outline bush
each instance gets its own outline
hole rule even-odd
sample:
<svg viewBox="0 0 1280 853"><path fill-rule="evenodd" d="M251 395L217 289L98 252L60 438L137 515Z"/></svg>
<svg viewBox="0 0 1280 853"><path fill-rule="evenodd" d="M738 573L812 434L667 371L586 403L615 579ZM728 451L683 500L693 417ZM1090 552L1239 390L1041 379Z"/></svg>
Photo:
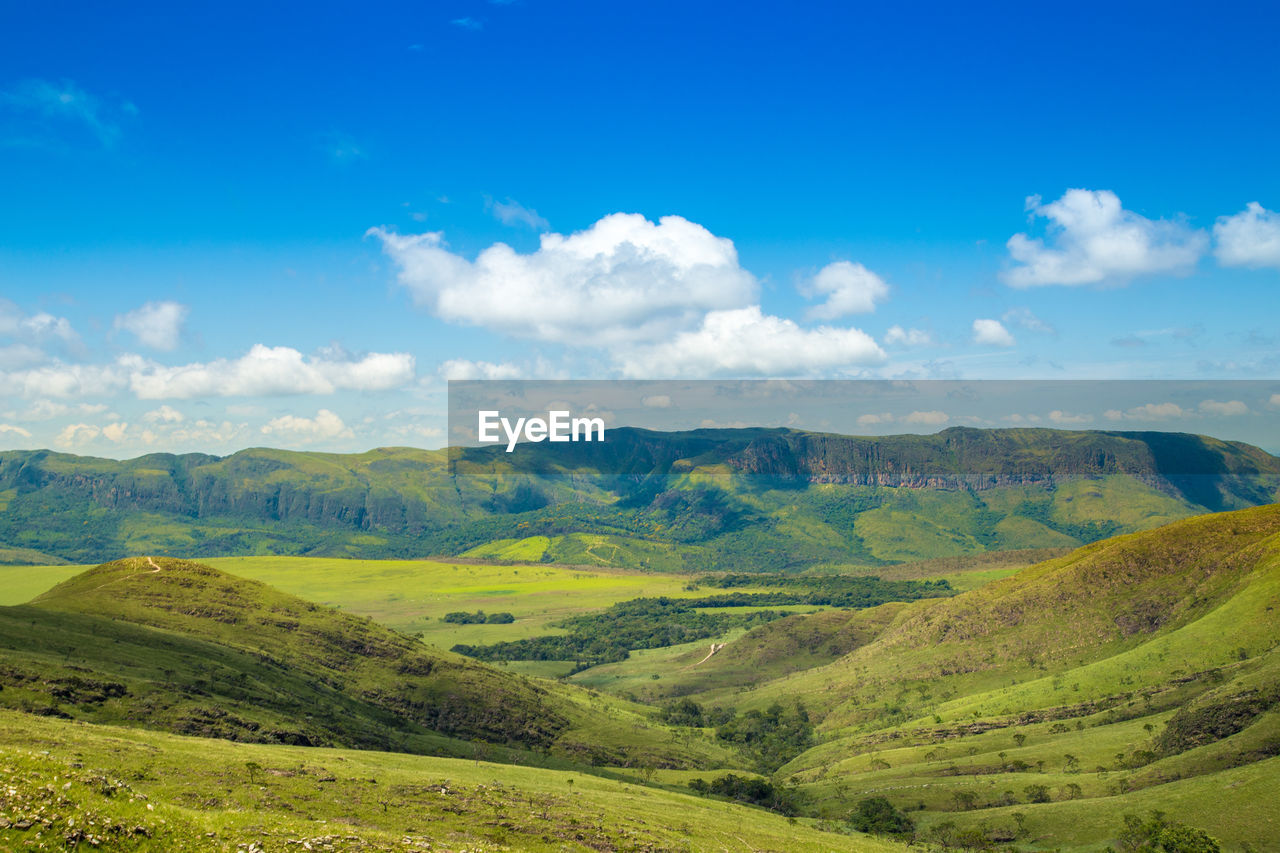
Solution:
<svg viewBox="0 0 1280 853"><path fill-rule="evenodd" d="M877 796L860 800L848 820L852 829L866 833L902 837L912 834L915 828L914 823L885 797Z"/></svg>

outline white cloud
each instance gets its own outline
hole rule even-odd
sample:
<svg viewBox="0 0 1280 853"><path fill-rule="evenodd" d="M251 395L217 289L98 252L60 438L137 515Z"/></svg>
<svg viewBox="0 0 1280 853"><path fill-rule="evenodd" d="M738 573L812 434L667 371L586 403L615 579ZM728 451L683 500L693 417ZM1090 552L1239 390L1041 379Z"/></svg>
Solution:
<svg viewBox="0 0 1280 853"><path fill-rule="evenodd" d="M0 335L13 337L30 344L42 344L52 341L77 346L80 342L79 336L74 330L69 320L44 312L40 312L28 316L14 303L6 299L0 298ZM21 348L24 360L30 362L33 357L37 360L43 360L44 355L41 351L15 344L11 349Z"/></svg>
<svg viewBox="0 0 1280 853"><path fill-rule="evenodd" d="M0 435L11 433L27 438L31 437L31 432L19 426L4 423L0 423Z"/></svg>
<svg viewBox="0 0 1280 853"><path fill-rule="evenodd" d="M219 359L209 362L169 366L132 354L121 355L114 363L104 365L55 363L25 370L0 372L0 394L17 395L29 398L66 398L107 395L127 387L140 399L183 399L214 396L264 396L302 394L327 394L342 390L377 391L400 387L414 377L414 358L406 353L372 353L358 359L336 350L324 351L308 358L290 347L269 347L259 344L239 359Z"/></svg>
<svg viewBox="0 0 1280 853"><path fill-rule="evenodd" d="M139 308L125 314L117 315L114 322L114 328L127 331L134 335L142 345L158 350L169 351L176 349L180 341L183 324L188 313L188 308L180 303L169 301L147 302Z"/></svg>
<svg viewBox="0 0 1280 853"><path fill-rule="evenodd" d="M95 425L84 423L78 423L66 426L56 437L55 443L64 446L77 446L85 444L97 438L101 433L101 429Z"/></svg>
<svg viewBox="0 0 1280 853"><path fill-rule="evenodd" d="M1001 318L1004 323L1017 326L1030 331L1052 334L1056 334L1054 327L1036 316L1028 307L1016 307L1005 312Z"/></svg>
<svg viewBox="0 0 1280 853"><path fill-rule="evenodd" d="M54 338L69 343L79 342L79 338L66 318L52 315L44 312L40 312L22 320L22 327L37 339Z"/></svg>
<svg viewBox="0 0 1280 853"><path fill-rule="evenodd" d="M643 406L649 408L670 408L673 404L669 395L652 395L644 397L641 401Z"/></svg>
<svg viewBox="0 0 1280 853"><path fill-rule="evenodd" d="M489 206L495 218L504 224L509 226L522 225L537 231L547 231L550 227L550 223L535 210L527 208L509 196L505 202L490 202Z"/></svg>
<svg viewBox="0 0 1280 853"><path fill-rule="evenodd" d="M462 18L451 19L450 23L460 28L473 31L479 31L483 29L483 22L479 20L469 17L460 17Z"/></svg>
<svg viewBox="0 0 1280 853"><path fill-rule="evenodd" d="M1199 410L1205 414L1225 417L1243 415L1249 413L1249 408L1244 402L1237 400L1223 402L1212 400L1204 400L1199 405Z"/></svg>
<svg viewBox="0 0 1280 853"><path fill-rule="evenodd" d="M112 442L118 443L122 441L128 428L128 424L124 422L117 422L105 425L102 429L102 436Z"/></svg>
<svg viewBox="0 0 1280 853"><path fill-rule="evenodd" d="M187 422L180 426L169 428L165 434L167 442L172 446L206 447L210 445L226 444L248 434L248 425L243 423L235 424L225 420L219 423L204 419L200 419L193 422Z"/></svg>
<svg viewBox="0 0 1280 853"><path fill-rule="evenodd" d="M947 422L951 418L946 413L936 410L928 411L913 411L902 419L904 423L930 425L936 426Z"/></svg>
<svg viewBox="0 0 1280 853"><path fill-rule="evenodd" d="M1280 393L1270 395L1272 396L1269 399L1269 405L1275 407L1280 407Z"/></svg>
<svg viewBox="0 0 1280 853"><path fill-rule="evenodd" d="M120 364L98 365L66 364L59 361L48 365L22 370L0 373L0 393L28 398L69 398L87 396L100 396L112 393L127 382L127 372Z"/></svg>
<svg viewBox="0 0 1280 853"><path fill-rule="evenodd" d="M972 324L973 336L973 341L978 344L1008 347L1015 345L1016 341L1000 321L993 319L975 319Z"/></svg>
<svg viewBox="0 0 1280 853"><path fill-rule="evenodd" d="M182 413L166 404L154 410L148 412L143 415L143 420L148 423L180 423L184 421L185 417Z"/></svg>
<svg viewBox="0 0 1280 853"><path fill-rule="evenodd" d="M1244 211L1229 217L1220 217L1212 228L1216 243L1215 254L1220 264L1227 266L1268 267L1280 267L1280 213L1268 210L1256 202L1250 202Z"/></svg>
<svg viewBox="0 0 1280 853"><path fill-rule="evenodd" d="M895 419L891 413L869 413L861 415L857 418L857 423L861 426L871 426L890 423Z"/></svg>
<svg viewBox="0 0 1280 853"><path fill-rule="evenodd" d="M1059 410L1053 410L1048 414L1048 419L1055 424L1068 425L1075 425L1089 423L1093 422L1094 419L1092 415L1084 414L1075 414Z"/></svg>
<svg viewBox="0 0 1280 853"><path fill-rule="evenodd" d="M889 287L879 276L861 264L847 261L838 261L827 265L802 287L802 292L811 298L826 296L825 302L809 309L808 316L813 319L831 320L855 313L867 313L875 310L876 305L889 297Z"/></svg>
<svg viewBox="0 0 1280 853"><path fill-rule="evenodd" d="M1111 421L1133 420L1150 421L1186 418L1190 413L1177 404L1170 402L1156 404L1147 404L1122 411L1113 409L1105 411L1104 416Z"/></svg>
<svg viewBox="0 0 1280 853"><path fill-rule="evenodd" d="M44 351L26 344L15 343L0 348L0 370L12 370L24 368L46 361L47 356Z"/></svg>
<svg viewBox="0 0 1280 853"><path fill-rule="evenodd" d="M905 329L899 325L894 325L887 330L884 340L887 345L922 346L926 346L933 343L932 335L927 331L913 328Z"/></svg>
<svg viewBox="0 0 1280 853"><path fill-rule="evenodd" d="M607 215L587 229L567 236L556 233L541 234L539 250L524 255L502 243L493 244L471 261L446 249L442 234L399 235L381 228L369 229L400 268L399 279L416 302L446 321L487 327L511 335L573 345L625 345L657 341L696 327L708 311L743 307L755 300L757 280L740 266L734 244L679 216L662 217L656 224L637 214Z"/></svg>
<svg viewBox="0 0 1280 853"><path fill-rule="evenodd" d="M1003 280L1011 286L1021 288L1049 285L1077 285L1125 282L1135 276L1158 273L1185 273L1192 269L1207 246L1207 236L1180 223L1163 220L1151 220L1123 208L1114 192L1070 189L1058 201L1045 205L1035 196L1028 199L1028 208L1037 216L1048 219L1053 246L1022 233L1016 234L1006 243L1011 257L1018 264L1004 273Z"/></svg>
<svg viewBox="0 0 1280 853"><path fill-rule="evenodd" d="M263 396L305 394L329 394L341 390L377 391L394 388L409 382L414 376L414 358L406 353L371 353L358 360L339 352L325 352L307 358L295 349L257 344L245 355L236 360L220 359L210 362L171 366L139 361L131 365L129 385L139 399L178 399L212 396Z"/></svg>
<svg viewBox="0 0 1280 853"><path fill-rule="evenodd" d="M350 438L354 435L338 415L327 409L320 409L314 418L309 418L292 415L286 415L272 419L260 429L263 434L272 434L296 441L304 442L337 438Z"/></svg>
<svg viewBox="0 0 1280 853"><path fill-rule="evenodd" d="M886 355L870 336L855 328L837 328L822 326L808 331L788 319L763 314L758 305L740 309L710 312L696 331L682 332L666 343L629 350L621 356L622 373L629 377L658 377L727 375L811 375L884 362Z"/></svg>
<svg viewBox="0 0 1280 853"><path fill-rule="evenodd" d="M446 360L439 369L440 376L447 380L485 380L518 379L525 375L525 371L517 365L505 362L499 363L461 359Z"/></svg>

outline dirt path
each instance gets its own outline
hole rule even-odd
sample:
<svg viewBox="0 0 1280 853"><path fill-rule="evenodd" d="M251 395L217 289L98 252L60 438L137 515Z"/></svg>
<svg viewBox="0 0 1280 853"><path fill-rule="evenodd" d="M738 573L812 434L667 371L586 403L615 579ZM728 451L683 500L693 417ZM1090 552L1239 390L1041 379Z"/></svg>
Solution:
<svg viewBox="0 0 1280 853"><path fill-rule="evenodd" d="M153 569L153 571L148 573L156 573L161 571L162 567L155 563L153 558L151 556L147 556L147 562Z"/></svg>
<svg viewBox="0 0 1280 853"><path fill-rule="evenodd" d="M710 650L706 656L696 663L686 667L686 669L693 668L700 665L709 659L719 651L725 647L726 643L711 643Z"/></svg>

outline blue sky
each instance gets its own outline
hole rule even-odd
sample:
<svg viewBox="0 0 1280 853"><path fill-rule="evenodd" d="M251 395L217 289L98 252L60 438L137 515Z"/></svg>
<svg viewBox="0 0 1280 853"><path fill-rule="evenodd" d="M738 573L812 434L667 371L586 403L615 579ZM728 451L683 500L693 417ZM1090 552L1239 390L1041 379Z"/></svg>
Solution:
<svg viewBox="0 0 1280 853"><path fill-rule="evenodd" d="M1265 379L1277 376L1280 199L1274 5L1081 4L1055 9L927 5L471 2L176 9L172 4L8 6L0 18L0 445L123 456L154 450L228 451L251 444L349 450L388 444L438 445L443 439L446 377L641 378L751 377Z"/></svg>

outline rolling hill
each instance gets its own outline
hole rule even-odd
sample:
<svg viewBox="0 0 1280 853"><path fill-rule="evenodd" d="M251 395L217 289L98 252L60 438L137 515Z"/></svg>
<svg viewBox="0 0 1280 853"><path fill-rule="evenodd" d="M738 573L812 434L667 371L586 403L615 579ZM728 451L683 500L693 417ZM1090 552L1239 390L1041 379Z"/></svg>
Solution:
<svg viewBox="0 0 1280 853"><path fill-rule="evenodd" d="M791 617L754 629L669 686L673 693L706 709L725 705L739 711L801 700L816 725L817 743L776 772L807 795L814 814L845 815L861 799L881 795L912 814L924 837L942 841L966 829L1018 844L1019 849L1102 849L1115 835L1124 814L1160 808L1242 850L1280 847L1280 826L1262 804L1280 793L1280 504L1194 518L1093 544L952 598L886 605L866 611ZM814 667L780 672L777 662L814 657L815 646L829 654ZM750 666L773 678L752 684Z"/></svg>
<svg viewBox="0 0 1280 853"><path fill-rule="evenodd" d="M670 732L650 722L641 709L576 688L505 673L428 646L365 619L317 605L194 562L148 557L113 562L85 571L20 607L0 608L0 704L48 716L130 725L247 742L337 746L449 755L486 755L496 759L674 766L733 760L729 750L677 745Z"/></svg>

